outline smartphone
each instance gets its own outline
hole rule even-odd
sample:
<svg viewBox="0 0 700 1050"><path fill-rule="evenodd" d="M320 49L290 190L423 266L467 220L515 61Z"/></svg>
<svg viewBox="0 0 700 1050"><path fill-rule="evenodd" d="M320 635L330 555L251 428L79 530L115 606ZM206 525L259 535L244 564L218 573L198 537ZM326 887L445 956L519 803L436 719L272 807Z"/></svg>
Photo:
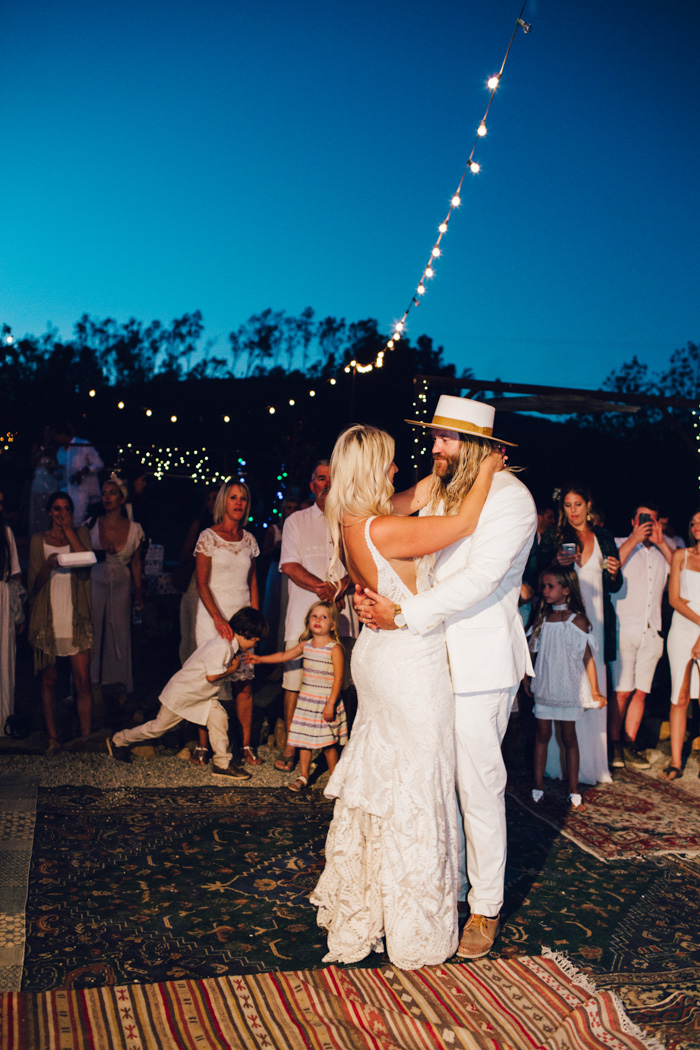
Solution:
<svg viewBox="0 0 700 1050"><path fill-rule="evenodd" d="M562 543L561 548L564 554L571 554L575 555L577 550L576 543Z"/></svg>
<svg viewBox="0 0 700 1050"><path fill-rule="evenodd" d="M639 523L640 525L653 522L652 516L648 513L642 512L639 516Z"/></svg>

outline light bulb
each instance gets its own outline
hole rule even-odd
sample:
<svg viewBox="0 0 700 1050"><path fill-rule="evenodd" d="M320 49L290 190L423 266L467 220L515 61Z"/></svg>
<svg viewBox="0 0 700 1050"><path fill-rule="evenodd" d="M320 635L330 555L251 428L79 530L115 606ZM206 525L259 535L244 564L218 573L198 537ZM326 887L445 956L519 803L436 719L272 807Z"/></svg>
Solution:
<svg viewBox="0 0 700 1050"><path fill-rule="evenodd" d="M119 401L117 408L121 410L124 409L125 405L123 401Z"/></svg>
<svg viewBox="0 0 700 1050"><path fill-rule="evenodd" d="M500 81L500 74L490 77L486 84L490 90L494 90L497 88Z"/></svg>
<svg viewBox="0 0 700 1050"><path fill-rule="evenodd" d="M422 283L418 286L417 290L418 294L423 295L426 291L425 287Z"/></svg>
<svg viewBox="0 0 700 1050"><path fill-rule="evenodd" d="M268 409L269 414L273 415L275 412L276 411L274 407L270 406Z"/></svg>
<svg viewBox="0 0 700 1050"><path fill-rule="evenodd" d="M334 378L329 379L330 385L336 385L336 379Z"/></svg>
<svg viewBox="0 0 700 1050"><path fill-rule="evenodd" d="M477 130L477 135L480 137L484 137L487 133L487 129L484 121L481 121Z"/></svg>
<svg viewBox="0 0 700 1050"><path fill-rule="evenodd" d="M404 325L402 321L395 323L395 329L398 333L399 332L403 331Z"/></svg>
<svg viewBox="0 0 700 1050"><path fill-rule="evenodd" d="M147 409L145 414L146 414L147 417L151 417L152 415L152 410L148 409Z"/></svg>
<svg viewBox="0 0 700 1050"><path fill-rule="evenodd" d="M447 232L448 226L447 228L447 223L443 222L444 223L441 223L438 229L441 234L445 234Z"/></svg>
<svg viewBox="0 0 700 1050"><path fill-rule="evenodd" d="M480 166L477 162L473 161L470 161L469 167L470 167L471 172L475 174L479 172L480 170Z"/></svg>
<svg viewBox="0 0 700 1050"><path fill-rule="evenodd" d="M315 397L316 393L316 391L312 389L313 390L309 390L309 396L311 397Z"/></svg>
<svg viewBox="0 0 700 1050"><path fill-rule="evenodd" d="M289 401L289 405L292 406L296 405L295 404L295 399L290 399Z"/></svg>
<svg viewBox="0 0 700 1050"><path fill-rule="evenodd" d="M95 389L91 389L89 392L89 396L90 398L94 398L96 395L96 391Z"/></svg>
<svg viewBox="0 0 700 1050"><path fill-rule="evenodd" d="M461 199L456 193L451 200L451 203L452 207L459 207L461 203Z"/></svg>
<svg viewBox="0 0 700 1050"><path fill-rule="evenodd" d="M432 250L432 255L435 259L436 258L440 256L441 252L440 248L436 246Z"/></svg>
<svg viewBox="0 0 700 1050"><path fill-rule="evenodd" d="M223 418L224 422L228 423L229 421L230 423L230 416L226 415Z"/></svg>
<svg viewBox="0 0 700 1050"><path fill-rule="evenodd" d="M177 422L177 417L176 415L172 415L169 420L173 423Z"/></svg>
<svg viewBox="0 0 700 1050"><path fill-rule="evenodd" d="M425 272L425 276L426 278L430 278L434 276L434 272L432 268L430 266L426 268Z"/></svg>

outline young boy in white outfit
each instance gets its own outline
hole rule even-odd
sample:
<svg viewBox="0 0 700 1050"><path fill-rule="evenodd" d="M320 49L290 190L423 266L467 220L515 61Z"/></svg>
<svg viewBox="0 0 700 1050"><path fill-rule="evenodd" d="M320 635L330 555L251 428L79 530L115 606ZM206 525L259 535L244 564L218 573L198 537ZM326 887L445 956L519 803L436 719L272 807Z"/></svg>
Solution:
<svg viewBox="0 0 700 1050"><path fill-rule="evenodd" d="M240 765L233 761L228 738L228 715L217 698L221 681L235 672L239 668L242 653L252 649L268 632L267 622L259 611L250 607L243 607L228 621L234 636L230 642L218 636L201 645L171 678L160 695L161 707L155 719L142 725L115 733L106 743L111 756L121 761L130 762L132 758L130 747L135 744L162 736L185 719L199 725L206 726L213 752L212 774L240 781L250 779L251 775Z"/></svg>

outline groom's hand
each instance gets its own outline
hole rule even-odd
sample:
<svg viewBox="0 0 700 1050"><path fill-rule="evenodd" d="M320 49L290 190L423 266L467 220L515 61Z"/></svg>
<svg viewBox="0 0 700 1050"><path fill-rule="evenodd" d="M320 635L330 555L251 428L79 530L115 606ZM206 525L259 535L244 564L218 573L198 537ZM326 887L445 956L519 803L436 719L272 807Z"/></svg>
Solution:
<svg viewBox="0 0 700 1050"><path fill-rule="evenodd" d="M358 614L362 620L375 628L387 630L398 630L394 618L396 607L393 601L382 596L368 588L364 588L364 594L371 604L361 607L368 610L371 619L365 620L358 608Z"/></svg>

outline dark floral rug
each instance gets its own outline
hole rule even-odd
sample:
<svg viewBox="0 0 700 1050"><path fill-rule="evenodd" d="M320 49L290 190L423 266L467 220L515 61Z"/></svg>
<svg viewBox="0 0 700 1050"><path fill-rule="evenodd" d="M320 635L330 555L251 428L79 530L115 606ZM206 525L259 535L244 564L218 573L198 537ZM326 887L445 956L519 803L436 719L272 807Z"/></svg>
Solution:
<svg viewBox="0 0 700 1050"><path fill-rule="evenodd" d="M320 873L331 805L318 791L295 797L275 789L136 789L104 791L95 788L67 787L39 791L29 894L23 990L91 987L319 967L326 944L307 899ZM503 928L495 956L539 955L543 946L567 955L600 986L618 992L633 1020L673 1046L692 1046L700 1036L700 860L666 856L620 859L604 863L509 798L509 851ZM373 954L361 965L379 967L384 958Z"/></svg>

